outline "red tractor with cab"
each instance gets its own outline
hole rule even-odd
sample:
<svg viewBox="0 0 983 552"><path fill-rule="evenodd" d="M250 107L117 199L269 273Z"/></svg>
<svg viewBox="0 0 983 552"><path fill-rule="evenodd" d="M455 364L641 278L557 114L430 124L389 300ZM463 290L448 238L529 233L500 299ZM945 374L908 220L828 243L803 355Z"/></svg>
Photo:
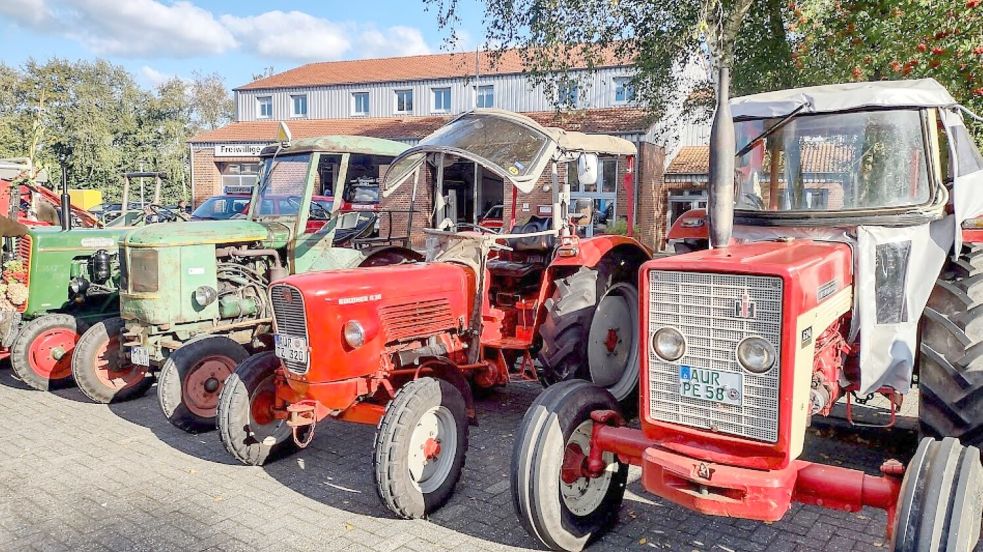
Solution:
<svg viewBox="0 0 983 552"><path fill-rule="evenodd" d="M611 156L622 166L627 193L631 193L635 147L622 139L544 128L525 116L497 110L478 110L460 116L399 156L387 173L382 192L388 195L422 169L434 180L432 217L435 230L427 230L427 262L296 275L272 283L269 292L274 313L275 350L243 361L227 382L219 401L218 424L225 447L244 464L261 464L274 454L309 444L316 424L327 419L377 425L374 465L378 494L389 509L400 517L417 519L445 503L460 476L468 443L468 427L476 421L472 389L488 389L521 377L549 384L583 377L629 403L637 396L638 347L633 338L639 297L634 283L638 268L651 254L637 240L623 235L579 239L575 227L589 223L592 202L579 202L571 208L569 183L559 181L562 170L577 170L582 182L596 176L597 156ZM474 163L525 194L543 185L553 190L553 218L533 217L525 224L515 225L516 196L513 192L511 230L506 234L444 217L444 169L463 162ZM537 369L532 356L537 352L541 366Z"/></svg>
<svg viewBox="0 0 983 552"><path fill-rule="evenodd" d="M728 69L723 68L711 143L709 222L710 249L649 261L641 267L638 339L641 344L640 429L629 428L614 396L589 382L568 382L546 390L528 410L517 433L511 472L513 503L522 525L551 550L581 550L613 524L625 491L628 464L642 467L641 485L656 496L701 513L769 522L782 518L793 501L854 512L866 506L886 510L891 550L970 552L979 540L983 499L983 471L978 447L983 439L983 393L981 244L969 229L983 212L983 160L964 126L961 108L935 80L857 83L779 91L727 100ZM884 395L891 404L891 417L916 382L924 437L908 466L887 459L878 475L799 459L812 417L828 415L834 403Z"/></svg>

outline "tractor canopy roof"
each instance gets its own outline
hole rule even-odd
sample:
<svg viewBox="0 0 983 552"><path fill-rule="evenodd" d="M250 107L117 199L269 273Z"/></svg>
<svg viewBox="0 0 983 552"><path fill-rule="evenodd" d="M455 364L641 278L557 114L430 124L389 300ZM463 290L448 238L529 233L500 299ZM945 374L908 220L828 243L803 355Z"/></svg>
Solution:
<svg viewBox="0 0 983 552"><path fill-rule="evenodd" d="M804 114L840 112L871 109L936 108L952 107L958 104L947 90L933 78L916 80L857 82L783 90L738 97L731 100L732 116L736 119L772 118L788 116L797 110Z"/></svg>
<svg viewBox="0 0 983 552"><path fill-rule="evenodd" d="M261 152L261 157L279 156L292 154L317 152L326 153L349 153L390 156L397 156L406 150L408 146L402 143L384 139L362 136L336 135L315 137L293 140L286 144L275 144L264 147Z"/></svg>
<svg viewBox="0 0 983 552"><path fill-rule="evenodd" d="M387 196L404 183L425 160L429 154L443 154L477 163L509 181L525 194L531 191L550 161L562 162L575 161L581 154L614 155L635 155L637 150L632 142L612 136L589 134L542 126L529 117L513 112L496 109L479 109L462 114L422 140L419 144L406 150L394 161L383 182L383 195Z"/></svg>

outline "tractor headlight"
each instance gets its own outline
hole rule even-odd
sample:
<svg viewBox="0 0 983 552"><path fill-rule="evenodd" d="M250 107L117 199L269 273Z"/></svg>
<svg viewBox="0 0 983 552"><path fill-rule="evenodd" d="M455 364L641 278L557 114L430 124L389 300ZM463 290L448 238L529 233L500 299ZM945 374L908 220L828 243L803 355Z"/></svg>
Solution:
<svg viewBox="0 0 983 552"><path fill-rule="evenodd" d="M774 346L769 342L763 338L757 336L753 336L744 339L738 345L736 353L738 361L744 368L753 373L760 374L768 371L774 364L776 360L776 352Z"/></svg>
<svg viewBox="0 0 983 552"><path fill-rule="evenodd" d="M686 350L686 343L682 334L674 328L668 327L664 327L656 331L652 339L652 346L654 350L659 356L668 361L676 361L684 355Z"/></svg>
<svg viewBox="0 0 983 552"><path fill-rule="evenodd" d="M217 299L217 291L213 288L204 284L195 289L194 294L194 299L197 304L202 307L205 307L213 302Z"/></svg>
<svg viewBox="0 0 983 552"><path fill-rule="evenodd" d="M351 320L346 323L343 328L343 332L345 341L350 347L355 348L359 347L365 343L366 335L364 327L358 321Z"/></svg>

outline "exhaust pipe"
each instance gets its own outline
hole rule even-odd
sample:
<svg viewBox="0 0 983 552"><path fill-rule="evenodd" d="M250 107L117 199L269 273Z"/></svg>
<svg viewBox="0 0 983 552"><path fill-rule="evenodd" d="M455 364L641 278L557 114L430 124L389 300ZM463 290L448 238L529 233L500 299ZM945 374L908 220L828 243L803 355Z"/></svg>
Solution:
<svg viewBox="0 0 983 552"><path fill-rule="evenodd" d="M734 177L736 148L735 131L729 103L730 68L721 61L718 71L717 98L715 114L711 129L708 186L708 204L710 247L715 248L727 248L730 242L733 228L734 190Z"/></svg>
<svg viewBox="0 0 983 552"><path fill-rule="evenodd" d="M71 230L72 226L71 221L71 212L70 203L71 205L67 176L67 167L63 162L62 167L62 180L61 211L61 221L63 230Z"/></svg>

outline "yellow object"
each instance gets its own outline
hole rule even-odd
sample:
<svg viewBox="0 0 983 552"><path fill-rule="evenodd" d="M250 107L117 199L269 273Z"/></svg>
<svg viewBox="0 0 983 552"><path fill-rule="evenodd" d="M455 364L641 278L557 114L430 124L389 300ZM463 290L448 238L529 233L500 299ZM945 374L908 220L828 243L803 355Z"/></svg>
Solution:
<svg viewBox="0 0 983 552"><path fill-rule="evenodd" d="M82 189L70 189L69 194L72 204L81 208L87 210L101 203L102 203L102 193L100 190Z"/></svg>

